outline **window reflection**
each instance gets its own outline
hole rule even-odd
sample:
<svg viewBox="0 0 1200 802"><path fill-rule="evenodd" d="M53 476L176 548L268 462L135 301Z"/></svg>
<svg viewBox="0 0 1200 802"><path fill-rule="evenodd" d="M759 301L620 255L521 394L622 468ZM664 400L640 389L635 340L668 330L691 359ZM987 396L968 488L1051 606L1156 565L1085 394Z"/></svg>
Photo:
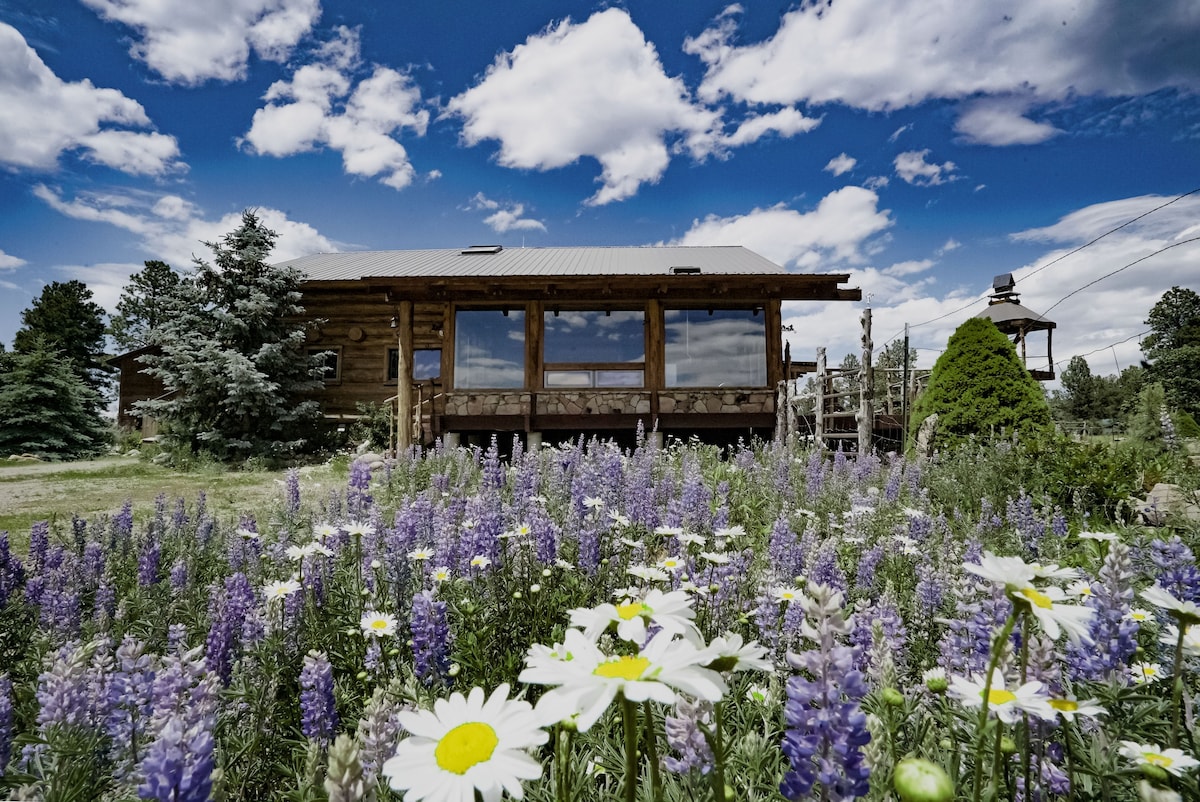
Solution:
<svg viewBox="0 0 1200 802"><path fill-rule="evenodd" d="M524 386L524 311L518 310L459 310L456 315L455 338L454 387L469 389L475 388L494 389L520 388Z"/></svg>
<svg viewBox="0 0 1200 802"><path fill-rule="evenodd" d="M665 383L670 387L766 386L765 316L750 309L677 309L665 311Z"/></svg>
<svg viewBox="0 0 1200 802"><path fill-rule="evenodd" d="M640 387L644 384L645 315L643 310L547 310L544 314L544 385L548 388L595 388Z"/></svg>

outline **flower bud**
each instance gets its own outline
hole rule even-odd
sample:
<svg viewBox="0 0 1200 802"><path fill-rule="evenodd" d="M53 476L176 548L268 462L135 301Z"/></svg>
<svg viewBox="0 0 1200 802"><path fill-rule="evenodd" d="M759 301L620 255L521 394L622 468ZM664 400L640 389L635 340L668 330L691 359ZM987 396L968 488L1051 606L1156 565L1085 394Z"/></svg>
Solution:
<svg viewBox="0 0 1200 802"><path fill-rule="evenodd" d="M519 600L523 598L523 595L521 591L516 591L512 594L512 598L515 600Z"/></svg>
<svg viewBox="0 0 1200 802"><path fill-rule="evenodd" d="M531 594L536 594L540 592L541 588L540 584L534 584L530 586L529 590Z"/></svg>
<svg viewBox="0 0 1200 802"><path fill-rule="evenodd" d="M461 666L456 663L452 663L448 669L447 673L449 677L456 677L461 671Z"/></svg>
<svg viewBox="0 0 1200 802"><path fill-rule="evenodd" d="M1169 775L1167 771L1161 767L1150 763L1141 763L1138 768L1143 776L1154 783L1165 784L1169 781Z"/></svg>
<svg viewBox="0 0 1200 802"><path fill-rule="evenodd" d="M1006 736L1001 738L1000 745L1000 750L1003 755L1011 755L1017 753L1017 746L1015 741L1011 738Z"/></svg>
<svg viewBox="0 0 1200 802"><path fill-rule="evenodd" d="M552 575L552 571L548 568L542 570L541 574L543 578L548 578Z"/></svg>
<svg viewBox="0 0 1200 802"><path fill-rule="evenodd" d="M892 707L903 707L905 700L903 694L897 690L889 687L884 689L880 695L884 703Z"/></svg>
<svg viewBox="0 0 1200 802"><path fill-rule="evenodd" d="M903 802L953 802L955 791L953 784L944 770L937 764L922 758L909 757L898 762L894 768L893 787Z"/></svg>

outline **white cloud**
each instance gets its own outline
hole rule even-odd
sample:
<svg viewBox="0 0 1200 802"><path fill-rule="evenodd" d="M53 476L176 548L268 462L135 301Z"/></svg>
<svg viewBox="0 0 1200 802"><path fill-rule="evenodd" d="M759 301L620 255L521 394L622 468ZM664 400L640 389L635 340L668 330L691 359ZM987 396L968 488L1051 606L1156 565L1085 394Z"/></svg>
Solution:
<svg viewBox="0 0 1200 802"><path fill-rule="evenodd" d="M918 186L932 186L942 184L955 179L952 175L956 168L955 164L949 161L939 164L927 162L925 157L930 153L929 149L917 151L908 151L898 154L893 162L897 175L907 183Z"/></svg>
<svg viewBox="0 0 1200 802"><path fill-rule="evenodd" d="M542 221L531 218L524 217L525 204L517 203L511 203L503 204L498 201L491 199L480 192L475 195L467 206L467 210L480 210L493 212L483 221L497 233L504 233L511 230L535 230L546 231L546 227Z"/></svg>
<svg viewBox="0 0 1200 802"><path fill-rule="evenodd" d="M546 171L571 164L586 156L596 159L601 166L600 188L587 202L597 206L633 196L643 184L658 182L669 164L672 150L685 149L699 159L719 148L719 113L693 103L682 80L667 76L655 50L624 9L609 8L578 24L568 19L530 37L511 51L499 54L479 83L448 101L447 113L463 118L463 141L470 146L491 139L499 141L498 163L508 167ZM757 123L762 130L800 130L806 123L789 110ZM753 124L742 136L748 139L755 130Z"/></svg>
<svg viewBox="0 0 1200 802"><path fill-rule="evenodd" d="M999 146L1041 143L1062 133L1060 129L1048 123L1036 122L1025 116L1029 108L1028 100L1013 98L988 98L967 105L955 125L955 131L969 143Z"/></svg>
<svg viewBox="0 0 1200 802"><path fill-rule="evenodd" d="M853 169L857 165L857 160L843 152L829 161L823 169L831 173L835 176L839 176Z"/></svg>
<svg viewBox="0 0 1200 802"><path fill-rule="evenodd" d="M931 268L936 264L934 260L929 259L904 261L896 263L881 271L882 274L888 276L901 276L912 275L924 272Z"/></svg>
<svg viewBox="0 0 1200 802"><path fill-rule="evenodd" d="M795 108L786 108L775 112L750 117L743 121L733 133L720 139L722 144L729 147L736 147L752 143L772 132L787 139L797 134L811 131L820 125L821 119L807 117Z"/></svg>
<svg viewBox="0 0 1200 802"><path fill-rule="evenodd" d="M875 112L912 107L932 99L963 100L1019 94L1035 106L1068 101L1081 96L1121 97L1144 94L1167 88L1200 90L1200 64L1194 55L1200 24L1193 0L1163 0L1150 15L1139 4L1078 3L1073 0L1015 0L1000 7L989 3L964 4L955 0L900 0L884 4L871 0L839 0L835 3L801 3L783 15L776 33L762 41L738 45L736 19L727 9L706 31L685 43L685 50L700 57L708 67L698 95L711 102L726 97L753 104L842 104ZM1015 130L1009 117L1006 134L1020 141L1048 131L1032 122ZM998 119L986 127L979 108L971 125L1002 139Z"/></svg>
<svg viewBox="0 0 1200 802"><path fill-rule="evenodd" d="M181 270L188 267L195 256L210 260L212 253L202 242L219 242L223 235L235 229L241 222L241 212L227 214L216 220L205 219L197 208L188 201L172 195L97 193L82 194L70 200L62 198L59 192L44 185L34 187L34 195L63 215L75 219L109 224L136 234L141 248L149 258L162 260ZM289 219L286 213L272 208L263 207L253 209L263 224L278 235L270 260L277 262L319 252L336 252L339 247L309 224Z"/></svg>
<svg viewBox="0 0 1200 802"><path fill-rule="evenodd" d="M301 38L311 30L322 12L318 0L159 0L82 0L106 20L119 22L136 30L138 35L130 50L130 55L142 61L168 81L194 86L209 80L231 81L244 79L251 50L262 59L283 62Z"/></svg>
<svg viewBox="0 0 1200 802"><path fill-rule="evenodd" d="M0 249L0 270L15 269L27 264L26 260L7 253L2 249Z"/></svg>
<svg viewBox="0 0 1200 802"><path fill-rule="evenodd" d="M956 250L963 245L952 237L951 236L935 253L939 257L945 254Z"/></svg>
<svg viewBox="0 0 1200 802"><path fill-rule="evenodd" d="M809 271L824 271L830 262L859 263L872 238L883 232L893 224L888 211L877 209L878 196L869 190L850 186L831 192L811 211L801 212L779 205L765 209L755 209L746 214L723 218L713 215L694 221L689 231L671 244L680 245L743 245L779 264Z"/></svg>
<svg viewBox="0 0 1200 802"><path fill-rule="evenodd" d="M909 123L898 128L889 136L888 141L892 143L896 142L899 138L902 135L913 128L913 124Z"/></svg>
<svg viewBox="0 0 1200 802"><path fill-rule="evenodd" d="M886 176L873 176L867 178L863 183L864 187L869 190L875 190L887 187L890 183L890 179Z"/></svg>
<svg viewBox="0 0 1200 802"><path fill-rule="evenodd" d="M142 106L117 90L95 87L90 81L64 82L53 73L15 28L0 22L0 109L0 163L17 168L53 170L63 153L78 152L84 159L132 174L159 175L182 167L176 138L150 131L129 130L150 128L151 123Z"/></svg>
<svg viewBox="0 0 1200 802"><path fill-rule="evenodd" d="M322 61L299 67L290 80L272 83L264 97L268 104L255 112L251 127L243 141L254 153L282 157L327 146L342 153L344 171L351 175L379 178L382 183L399 190L411 184L415 176L407 151L394 136L406 129L423 136L428 126L429 111L421 107L421 92L408 75L377 65L370 76L353 86L352 73L358 63L359 43L357 30L339 27L336 38L317 51Z"/></svg>

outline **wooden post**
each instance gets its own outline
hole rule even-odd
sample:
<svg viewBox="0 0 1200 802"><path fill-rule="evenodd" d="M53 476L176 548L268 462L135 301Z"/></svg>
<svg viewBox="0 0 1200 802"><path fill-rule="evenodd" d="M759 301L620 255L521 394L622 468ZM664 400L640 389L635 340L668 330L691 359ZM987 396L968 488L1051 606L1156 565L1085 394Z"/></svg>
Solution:
<svg viewBox="0 0 1200 802"><path fill-rule="evenodd" d="M858 431L858 450L860 456L865 455L870 451L873 432L874 413L873 382L871 323L872 310L868 307L863 312L861 320L862 324L862 356L860 372L860 389L859 410L857 415Z"/></svg>
<svg viewBox="0 0 1200 802"><path fill-rule="evenodd" d="M814 436L818 448L825 448L824 433L824 422L825 408L827 402L825 398L827 375L826 349L820 346L817 350L816 365L817 393L814 410Z"/></svg>
<svg viewBox="0 0 1200 802"><path fill-rule="evenodd" d="M407 450L412 444L413 420L413 400L412 396L413 372L413 302L405 299L399 303L397 311L398 333L397 419L397 451Z"/></svg>

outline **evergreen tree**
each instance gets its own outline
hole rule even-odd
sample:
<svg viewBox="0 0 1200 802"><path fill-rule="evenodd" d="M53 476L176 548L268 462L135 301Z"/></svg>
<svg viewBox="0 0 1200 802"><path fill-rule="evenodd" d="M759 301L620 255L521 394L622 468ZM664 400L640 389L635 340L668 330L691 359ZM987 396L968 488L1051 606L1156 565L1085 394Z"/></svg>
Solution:
<svg viewBox="0 0 1200 802"><path fill-rule="evenodd" d="M31 453L46 457L71 459L94 455L103 451L110 440L109 430L95 410L101 406L101 400L95 390L82 380L69 362L41 336L23 339L23 350L0 356L0 454Z"/></svg>
<svg viewBox="0 0 1200 802"><path fill-rule="evenodd" d="M76 279L66 282L53 282L45 286L41 294L21 315L23 325L14 338L14 352L29 353L39 339L68 362L77 376L95 391L94 412L101 409L112 369L104 362L105 354L104 343L105 329L103 308L92 300L93 294L87 286Z"/></svg>
<svg viewBox="0 0 1200 802"><path fill-rule="evenodd" d="M1142 342L1142 349L1149 362L1147 370L1149 381L1162 383L1168 401L1181 410L1194 415L1200 414L1200 295L1189 288L1172 287L1152 308L1146 321L1152 332Z"/></svg>
<svg viewBox="0 0 1200 802"><path fill-rule="evenodd" d="M1050 424L1049 407L1041 388L1024 367L1012 344L988 319L972 318L961 325L950 338L946 350L935 363L928 385L914 406L911 430L915 433L925 418L934 413L938 414L936 443L940 446L955 446L971 436L1003 435L1013 430L1028 432L1044 428Z"/></svg>
<svg viewBox="0 0 1200 802"><path fill-rule="evenodd" d="M205 243L214 253L214 264L197 259L195 275L182 279L168 298L168 315L149 335L149 343L161 347L161 354L143 356L147 373L162 379L168 397L136 404L134 410L162 421L165 435L173 444L226 461L255 457L279 457L303 446L307 428L319 414L317 402L303 399L303 394L321 387L324 359L305 355L305 326L300 321L300 273L265 262L277 238L251 211L245 211L240 226L217 243Z"/></svg>
<svg viewBox="0 0 1200 802"><path fill-rule="evenodd" d="M109 333L122 351L130 351L148 344L149 333L162 323L166 317L168 300L179 285L180 277L167 263L156 260L144 261L144 269L130 277L129 283L124 289L116 308L117 314L110 319Z"/></svg>

